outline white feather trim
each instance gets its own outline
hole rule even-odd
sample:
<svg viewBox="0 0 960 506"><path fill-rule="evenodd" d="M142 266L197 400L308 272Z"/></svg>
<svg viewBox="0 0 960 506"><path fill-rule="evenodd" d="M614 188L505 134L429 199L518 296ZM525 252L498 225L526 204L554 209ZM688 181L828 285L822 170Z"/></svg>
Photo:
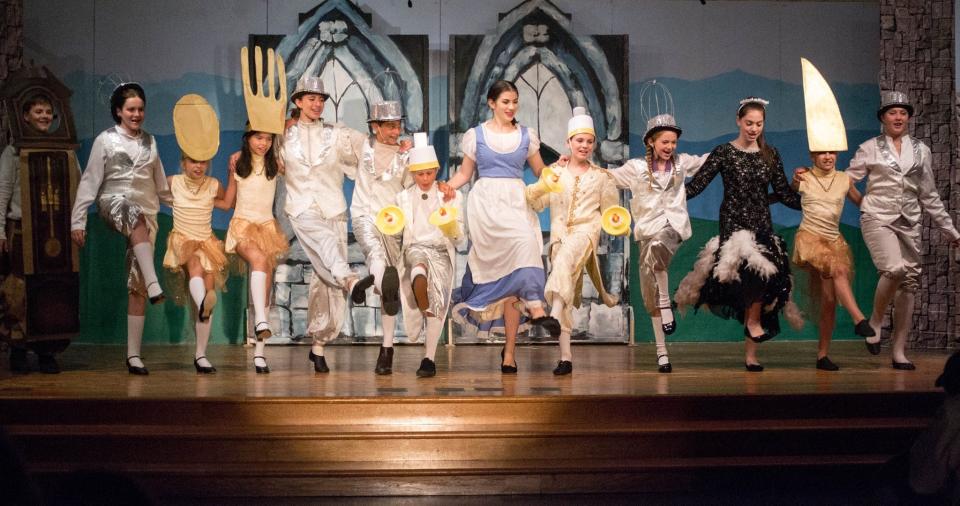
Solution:
<svg viewBox="0 0 960 506"><path fill-rule="evenodd" d="M699 298L700 291L713 269L715 254L719 246L719 237L714 235L706 244L699 254L692 271L687 274L680 283L674 297L682 314L683 314L686 308L695 305Z"/></svg>
<svg viewBox="0 0 960 506"><path fill-rule="evenodd" d="M720 282L727 283L740 280L739 269L742 262L746 260L746 266L765 279L777 273L777 267L763 255L768 250L763 246L756 243L754 232L747 230L738 230L731 235L721 248L719 260L713 274Z"/></svg>

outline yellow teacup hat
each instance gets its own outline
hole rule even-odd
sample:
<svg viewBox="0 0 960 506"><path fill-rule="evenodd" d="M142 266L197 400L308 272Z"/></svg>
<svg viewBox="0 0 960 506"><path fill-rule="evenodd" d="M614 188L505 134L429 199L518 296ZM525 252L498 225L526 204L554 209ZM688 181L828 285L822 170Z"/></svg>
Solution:
<svg viewBox="0 0 960 506"><path fill-rule="evenodd" d="M585 107L575 107L573 110L573 116L568 122L567 140L578 134L583 133L588 133L595 136L594 123L592 117L588 115Z"/></svg>
<svg viewBox="0 0 960 506"><path fill-rule="evenodd" d="M218 118L214 110L202 96L195 94L187 94L179 99L173 109L173 121L176 139L180 148L186 156L197 161L207 161L212 159L218 151L220 134Z"/></svg>
<svg viewBox="0 0 960 506"><path fill-rule="evenodd" d="M440 166L433 146L429 145L428 140L427 132L418 132L414 134L414 147L409 150L408 169L411 172L415 172L432 169L439 169Z"/></svg>

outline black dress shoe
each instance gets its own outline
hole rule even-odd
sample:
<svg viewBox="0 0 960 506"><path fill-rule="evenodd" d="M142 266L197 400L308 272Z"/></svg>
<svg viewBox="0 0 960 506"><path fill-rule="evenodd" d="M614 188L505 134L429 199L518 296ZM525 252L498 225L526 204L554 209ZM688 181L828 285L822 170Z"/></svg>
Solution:
<svg viewBox="0 0 960 506"><path fill-rule="evenodd" d="M11 372L20 374L29 373L29 363L26 349L13 347L10 350L10 355L9 360Z"/></svg>
<svg viewBox="0 0 960 506"><path fill-rule="evenodd" d="M892 366L894 369L908 371L912 371L916 369L915 365L910 362L901 362L893 361Z"/></svg>
<svg viewBox="0 0 960 506"><path fill-rule="evenodd" d="M855 324L854 331L855 334L861 337L873 337L877 334L872 327L867 319L864 319L859 322Z"/></svg>
<svg viewBox="0 0 960 506"><path fill-rule="evenodd" d="M199 363L199 359L207 358L204 356L195 358L194 363L197 374L211 374L216 373L216 368L212 366L201 366Z"/></svg>
<svg viewBox="0 0 960 506"><path fill-rule="evenodd" d="M825 356L816 360L816 369L820 370L829 371L838 371L840 368L835 364L826 356Z"/></svg>
<svg viewBox="0 0 960 506"><path fill-rule="evenodd" d="M755 364L745 363L745 367L748 372L761 372L764 370L763 366L759 364Z"/></svg>
<svg viewBox="0 0 960 506"><path fill-rule="evenodd" d="M551 316L543 316L541 317L532 319L531 323L535 325L543 327L549 333L552 338L558 338L561 332L561 327L559 321L555 318Z"/></svg>
<svg viewBox="0 0 960 506"><path fill-rule="evenodd" d="M147 375L150 373L146 367L140 367L131 365L130 359L135 358L141 358L135 355L127 358L126 362L128 369L128 373L136 375Z"/></svg>
<svg viewBox="0 0 960 506"><path fill-rule="evenodd" d="M395 266L386 266L381 283L381 306L384 313L389 316L395 316L400 311L399 280L398 272Z"/></svg>
<svg viewBox="0 0 960 506"><path fill-rule="evenodd" d="M503 361L505 357L505 350L503 347L501 350L501 372L504 374L515 374L519 371L516 365L510 366L512 365L504 365Z"/></svg>
<svg viewBox="0 0 960 506"><path fill-rule="evenodd" d="M329 373L329 368L325 360L325 357L321 355L316 355L311 351L309 354L309 359L314 365L314 369L316 373Z"/></svg>
<svg viewBox="0 0 960 506"><path fill-rule="evenodd" d="M756 343L761 343L771 339L773 336L765 332L761 335L756 337L752 335L748 329L744 326L744 335L752 341Z"/></svg>
<svg viewBox="0 0 960 506"><path fill-rule="evenodd" d="M864 343L869 353L873 355L879 355L881 352L881 344L879 341L875 343L871 343L864 340Z"/></svg>
<svg viewBox="0 0 960 506"><path fill-rule="evenodd" d="M163 292L161 291L158 295L154 296L148 298L152 306L153 305L158 304L164 301L165 300L165 296ZM156 284L159 286L159 282L154 282L150 284Z"/></svg>
<svg viewBox="0 0 960 506"><path fill-rule="evenodd" d="M661 356L662 357L666 357L666 355L661 355L657 357L658 361L658 372L663 373L671 373L672 371L672 366L669 361L663 364L659 364Z"/></svg>
<svg viewBox="0 0 960 506"><path fill-rule="evenodd" d="M375 369L375 373L378 375L388 375L392 374L392 363L394 352L393 347L386 347L380 346L379 353Z"/></svg>
<svg viewBox="0 0 960 506"><path fill-rule="evenodd" d="M572 363L571 361L561 360L553 371L554 375L558 376L571 374L573 369Z"/></svg>
<svg viewBox="0 0 960 506"><path fill-rule="evenodd" d="M419 368L416 372L416 376L421 378L434 377L436 374L436 367L435 362L427 358L423 358Z"/></svg>
<svg viewBox="0 0 960 506"><path fill-rule="evenodd" d="M675 317L671 322L667 323L661 323L662 329L665 335L670 335L676 331L677 325ZM672 306L668 306L664 307L660 307L661 317L662 317L663 310L669 310L673 316L672 312L673 308Z"/></svg>
<svg viewBox="0 0 960 506"><path fill-rule="evenodd" d="M368 275L355 283L351 291L351 299L354 305L360 305L366 303L366 290L372 286L374 282L374 276Z"/></svg>
<svg viewBox="0 0 960 506"><path fill-rule="evenodd" d="M271 372L268 365L260 366L256 365L256 362L254 362L256 374L268 374ZM264 363L266 363L265 357L261 356L254 356L255 361L257 358L264 359Z"/></svg>
<svg viewBox="0 0 960 506"><path fill-rule="evenodd" d="M60 367L53 354L44 353L38 355L38 368L39 372L47 374L57 374L61 372Z"/></svg>

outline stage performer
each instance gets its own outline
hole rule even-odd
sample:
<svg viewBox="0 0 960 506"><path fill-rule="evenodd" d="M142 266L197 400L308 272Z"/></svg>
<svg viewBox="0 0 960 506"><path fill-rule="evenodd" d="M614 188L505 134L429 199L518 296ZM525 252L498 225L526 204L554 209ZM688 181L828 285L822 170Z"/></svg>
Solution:
<svg viewBox="0 0 960 506"><path fill-rule="evenodd" d="M622 166L609 171L619 187L632 190L631 211L634 223L634 239L638 242L639 257L638 261L640 288L645 307L651 319L655 340L658 369L660 373L670 373L672 369L665 342L665 336L674 333L677 326L674 316L669 292L668 271L671 260L682 242L693 235L686 204L685 179L696 174L708 155L697 156L675 153L677 142L682 131L671 114L658 114L648 120L644 140L646 154L644 158L632 159Z"/></svg>
<svg viewBox="0 0 960 506"><path fill-rule="evenodd" d="M381 322L383 330L383 337L375 369L377 375L387 375L392 373L393 349L397 314L400 310L400 282L397 268L400 260L400 236L389 236L381 233L375 226L375 218L382 208L396 204L397 194L410 185L410 177L407 173L406 166L410 141L399 142L399 138L403 130L401 103L397 101L383 101L373 104L368 122L373 133L353 149L360 154L359 164L350 210L354 235L364 254L371 278L367 277L357 289L367 289L372 283L381 296Z"/></svg>
<svg viewBox="0 0 960 506"><path fill-rule="evenodd" d="M604 303L611 308L618 303L618 297L607 293L604 288L596 253L601 231L601 217L604 210L619 204L619 194L614 179L609 173L592 162L596 139L593 121L584 108L578 107L573 109L573 117L568 121L567 144L570 151L569 159L563 168L556 163L540 174L542 178L551 178L563 188L552 192L545 180L526 186L526 196L532 208L538 212L550 207L551 224L550 241L547 246L550 263L550 272L545 285L545 297L551 308L550 315L559 321L561 329L559 336L560 359L552 374L560 376L573 373L571 335L573 324L573 307L580 307L584 269L588 272Z"/></svg>
<svg viewBox="0 0 960 506"><path fill-rule="evenodd" d="M866 348L875 355L880 353L880 330L886 311L892 300L894 305L892 343L892 368L900 370L914 370L915 366L905 355L906 342L913 320L915 293L920 285L920 238L922 210L930 216L932 224L948 237L955 247L960 247L960 237L936 189L931 167L932 157L930 148L908 134L909 120L915 109L903 92L889 91L881 94L881 103L877 114L882 126L882 134L861 144L845 174L854 182L869 177L861 206L861 232L875 266L880 274L869 324L875 335L865 338ZM807 179L808 175L798 171L798 178Z"/></svg>
<svg viewBox="0 0 960 506"><path fill-rule="evenodd" d="M560 333L560 322L544 313L544 270L541 256L543 247L538 218L526 201L522 170L527 162L538 177L544 165L539 152L540 142L536 131L517 124L518 92L513 82L498 80L488 90L487 103L493 113L492 118L466 132L461 141L463 160L458 172L447 182L438 184L447 201L455 199L455 190L470 182L475 172L479 176L471 189L467 204L468 228L472 244L468 257L468 264L460 288L454 292L453 318L461 324L474 326L483 330L503 330L506 337L501 359L501 372L510 374L518 372L514 353L517 333L528 317L537 325L541 325L556 339Z"/></svg>
<svg viewBox="0 0 960 506"><path fill-rule="evenodd" d="M347 262L347 208L342 186L344 177L355 178L360 155L354 147L366 141L368 135L337 124L325 124L321 117L327 97L320 77L303 75L299 80L291 98L300 112L298 122L287 128L281 154L284 166L287 195L285 209L293 229L314 270L314 275L310 283L307 333L314 339L309 358L318 373L330 372L324 354L324 345L339 335L346 309L346 293L351 293L352 301L358 305L366 301L363 286L369 286L370 279L361 285L356 273L351 270Z"/></svg>
<svg viewBox="0 0 960 506"><path fill-rule="evenodd" d="M138 83L122 83L113 90L110 100L110 112L116 124L98 135L92 145L89 159L80 181L72 214L71 234L78 247L83 247L86 237L87 209L96 200L99 214L113 230L127 238L127 275L128 300L127 367L130 374L145 375L149 373L140 356L147 299L154 305L165 299L154 266L154 245L157 229L156 216L160 203L170 204L172 200L154 137L141 128L145 117L146 96L143 89Z"/></svg>
<svg viewBox="0 0 960 506"><path fill-rule="evenodd" d="M802 326L802 317L790 298L792 283L785 243L773 230L767 191L771 184L774 192L771 197L794 209L800 209L800 197L788 184L778 152L764 141L763 132L767 101L756 97L750 97L741 101L737 114L738 138L714 148L701 168L685 188L689 199L698 196L719 173L723 180L724 194L720 209L720 234L709 241L699 255L693 270L682 281L676 295L677 303L696 306L705 305L718 316L736 319L744 324L745 350L745 368L752 373L764 370L756 357L757 344L773 337L780 332L779 313L783 310L791 324L798 328Z"/></svg>
<svg viewBox="0 0 960 506"><path fill-rule="evenodd" d="M435 181L439 165L433 146L429 145L426 133L416 133L414 137L414 146L410 151L407 166L416 184L396 195L396 200L406 219L403 235L403 245L401 253L403 276L402 283L404 307L404 325L410 342L419 341L421 335L425 334L424 356L416 373L417 377L432 377L436 375L435 354L449 308L455 273L456 248L466 246L466 237L463 224L462 194L457 190L452 201L444 203Z"/></svg>
<svg viewBox="0 0 960 506"><path fill-rule="evenodd" d="M846 134L836 101L826 81L809 61L802 59L804 94L808 140L813 169L801 182L796 178L791 186L801 194L803 217L795 236L792 261L807 278L807 313L812 321L818 321L819 337L816 369L835 372L840 368L829 359L828 353L836 320L836 306L838 301L846 308L855 323L854 333L864 337L874 336L874 332L858 307L851 288L853 265L850 249L840 232L839 224L846 197L859 206L862 197L845 173L836 170L837 151L847 150Z"/></svg>
<svg viewBox="0 0 960 506"><path fill-rule="evenodd" d="M172 196L173 227L169 234L163 265L175 278L187 277L188 296L172 289L176 303L185 305L191 299L197 308L195 324L196 342L194 366L198 374L211 374L217 371L205 355L212 324L210 318L217 302L216 290L224 288L226 260L223 242L212 233L212 208L230 209L236 190L236 185L231 185L226 193L217 179L205 174L219 145L219 125L213 110L206 101L197 95L187 95L179 100L174 109L174 127L181 150L181 162L182 174L167 177ZM167 286L179 286L178 280L171 282ZM233 178L233 171L229 169L228 178ZM182 112L191 107L195 112ZM195 121L202 116L206 121Z"/></svg>
<svg viewBox="0 0 960 506"><path fill-rule="evenodd" d="M12 372L21 373L29 372L27 349L34 351L38 358L38 370L43 373L54 374L61 372L55 356L69 345L70 340L28 341L23 334L25 303L23 260L18 250L22 239L21 221L22 217L20 167L20 150L12 143L7 145L0 156L0 252L2 256L3 282L0 289L5 314L1 322L0 339L8 340L10 348L9 364ZM54 110L52 98L43 93L36 93L26 99L21 107L21 120L32 134L47 134L57 116ZM75 158L75 153L70 150L68 156ZM9 118L14 122L18 118Z"/></svg>
<svg viewBox="0 0 960 506"><path fill-rule="evenodd" d="M232 203L235 209L227 231L225 245L226 253L238 255L247 265L250 297L253 308L255 344L253 361L256 374L265 374L271 372L265 357L265 340L272 336L268 311L273 273L277 263L287 254L289 243L273 214L274 201L279 177L284 173L278 159L277 136L283 133L285 128L283 113L287 99L285 86L281 86L280 96L276 99L273 94L254 93L246 78L244 82L244 96L248 117L248 127L242 138L241 150L231 155L229 163L230 172L227 193L236 197ZM245 78L249 75L246 51L241 52L241 69ZM281 72L280 81L285 82L285 74ZM260 53L260 48L255 48L256 53Z"/></svg>

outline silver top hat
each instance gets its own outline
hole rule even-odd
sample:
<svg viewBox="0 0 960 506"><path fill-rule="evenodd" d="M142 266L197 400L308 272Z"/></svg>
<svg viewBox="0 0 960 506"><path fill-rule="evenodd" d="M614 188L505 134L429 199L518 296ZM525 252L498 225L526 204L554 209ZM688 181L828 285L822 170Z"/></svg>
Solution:
<svg viewBox="0 0 960 506"><path fill-rule="evenodd" d="M324 99L329 98L330 95L324 91L324 86L322 80L319 76L312 76L302 75L297 82L296 88L291 96L291 102L304 94L310 93L322 95Z"/></svg>
<svg viewBox="0 0 960 506"><path fill-rule="evenodd" d="M908 114L912 116L914 112L914 108L910 102L908 97L905 93L898 91L883 91L881 94L881 102L877 114L879 119L885 111L893 107L901 107L907 110Z"/></svg>
<svg viewBox="0 0 960 506"><path fill-rule="evenodd" d="M382 102L374 103L370 112L370 117L367 122L382 121L398 121L403 119L402 108L400 101L384 101Z"/></svg>
<svg viewBox="0 0 960 506"><path fill-rule="evenodd" d="M655 133L662 130L670 130L675 132L679 138L683 130L677 126L675 119L671 114L661 114L650 118L647 122L647 129L644 135L644 143Z"/></svg>

